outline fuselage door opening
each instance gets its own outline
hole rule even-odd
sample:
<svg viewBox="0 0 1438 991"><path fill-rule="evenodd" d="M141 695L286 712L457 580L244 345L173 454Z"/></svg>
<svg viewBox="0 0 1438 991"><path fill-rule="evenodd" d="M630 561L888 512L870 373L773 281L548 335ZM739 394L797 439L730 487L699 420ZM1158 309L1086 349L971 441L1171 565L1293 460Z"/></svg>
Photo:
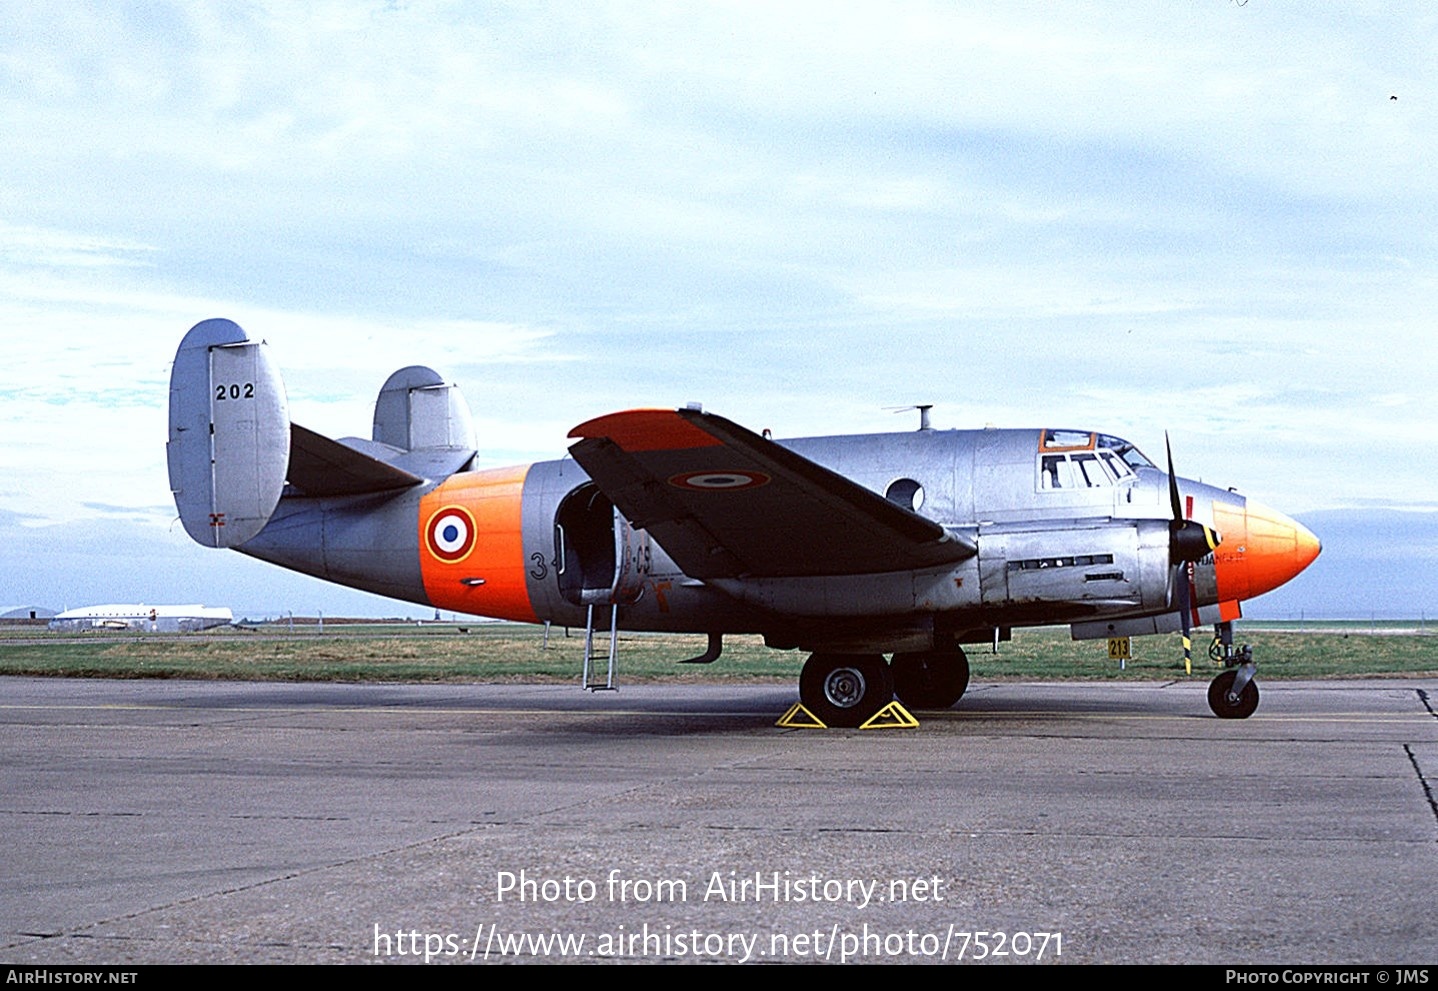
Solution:
<svg viewBox="0 0 1438 991"><path fill-rule="evenodd" d="M627 605L639 600L650 570L652 556L647 532L634 528L592 482L574 489L561 502L555 514L555 557L558 588L565 600L575 605Z"/></svg>

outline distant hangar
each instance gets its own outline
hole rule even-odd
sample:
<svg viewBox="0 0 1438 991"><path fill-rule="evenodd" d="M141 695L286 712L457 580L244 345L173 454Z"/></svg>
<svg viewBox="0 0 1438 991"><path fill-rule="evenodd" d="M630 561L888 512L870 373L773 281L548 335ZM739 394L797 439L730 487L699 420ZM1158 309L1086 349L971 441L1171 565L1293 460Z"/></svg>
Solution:
<svg viewBox="0 0 1438 991"><path fill-rule="evenodd" d="M56 610L33 605L9 607L0 606L0 622L19 622L45 620L52 619L56 614Z"/></svg>

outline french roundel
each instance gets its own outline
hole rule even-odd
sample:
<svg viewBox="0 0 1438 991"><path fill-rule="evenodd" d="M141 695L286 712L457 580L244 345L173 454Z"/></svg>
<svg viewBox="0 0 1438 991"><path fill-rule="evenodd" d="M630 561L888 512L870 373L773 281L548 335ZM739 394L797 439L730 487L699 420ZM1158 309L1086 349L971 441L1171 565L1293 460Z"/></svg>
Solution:
<svg viewBox="0 0 1438 991"><path fill-rule="evenodd" d="M685 473L668 478L669 484L679 488L707 491L731 491L755 488L766 484L771 480L769 476L761 472L745 470L712 470Z"/></svg>
<svg viewBox="0 0 1438 991"><path fill-rule="evenodd" d="M447 563L457 563L465 559L474 548L476 533L475 521L469 511L459 506L447 506L436 511L430 518L426 526L425 535L428 550L435 558Z"/></svg>

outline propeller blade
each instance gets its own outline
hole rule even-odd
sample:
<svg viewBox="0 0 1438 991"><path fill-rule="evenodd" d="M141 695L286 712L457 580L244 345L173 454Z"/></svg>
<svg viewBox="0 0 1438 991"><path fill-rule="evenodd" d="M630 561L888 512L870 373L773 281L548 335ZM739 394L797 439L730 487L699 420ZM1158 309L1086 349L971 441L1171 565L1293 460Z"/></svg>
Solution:
<svg viewBox="0 0 1438 991"><path fill-rule="evenodd" d="M1170 555L1172 564L1177 568L1178 594L1185 672L1190 676L1192 672L1192 655L1191 638L1192 612L1190 582L1190 567L1216 549L1222 537L1214 530L1196 521L1185 519L1169 436L1165 430L1165 443L1168 465L1169 491L1173 520L1170 524Z"/></svg>
<svg viewBox="0 0 1438 991"><path fill-rule="evenodd" d="M1221 541L1221 535L1211 528L1192 520L1186 519L1183 512L1182 500L1174 467L1171 445L1167 432L1165 432L1165 444L1168 461L1169 491L1173 518L1170 524L1170 554L1172 563L1197 562L1215 550Z"/></svg>
<svg viewBox="0 0 1438 991"><path fill-rule="evenodd" d="M1184 519L1172 452L1168 433L1165 430L1165 441L1169 481L1169 489L1173 518L1175 522L1181 525Z"/></svg>
<svg viewBox="0 0 1438 991"><path fill-rule="evenodd" d="M1179 562L1178 567L1178 594L1183 652L1186 675L1191 675L1192 671L1190 582L1188 573L1190 565L1186 562Z"/></svg>

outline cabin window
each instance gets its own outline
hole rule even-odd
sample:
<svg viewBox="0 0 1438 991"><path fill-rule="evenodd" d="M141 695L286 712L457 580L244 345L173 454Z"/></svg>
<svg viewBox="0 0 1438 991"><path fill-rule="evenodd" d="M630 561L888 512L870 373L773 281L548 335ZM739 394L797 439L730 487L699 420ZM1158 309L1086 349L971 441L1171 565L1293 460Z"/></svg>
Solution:
<svg viewBox="0 0 1438 991"><path fill-rule="evenodd" d="M925 493L922 485L916 480L909 478L900 478L890 483L885 492L885 496L888 500L913 512L918 512L924 503Z"/></svg>

